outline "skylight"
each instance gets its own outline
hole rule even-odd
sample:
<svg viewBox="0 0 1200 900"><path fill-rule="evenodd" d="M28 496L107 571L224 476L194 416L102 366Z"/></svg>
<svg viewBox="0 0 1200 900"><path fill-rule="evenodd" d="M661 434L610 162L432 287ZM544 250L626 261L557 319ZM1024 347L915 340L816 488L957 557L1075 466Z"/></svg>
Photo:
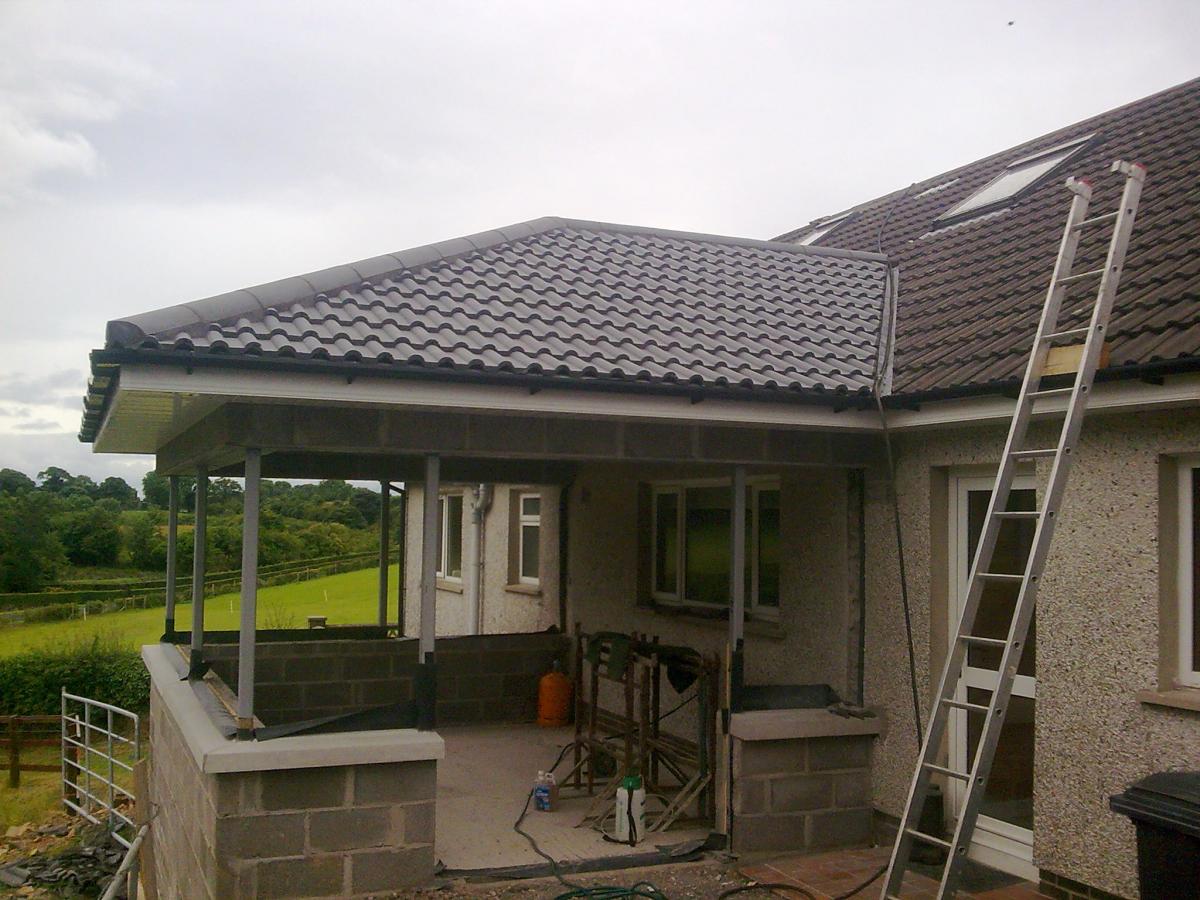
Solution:
<svg viewBox="0 0 1200 900"><path fill-rule="evenodd" d="M1013 161L999 176L937 218L939 222L959 219L968 215L995 208L1008 202L1039 181L1081 149L1092 135Z"/></svg>
<svg viewBox="0 0 1200 900"><path fill-rule="evenodd" d="M802 246L807 246L812 244L826 235L848 219L851 215L849 213L826 220L815 226L814 230L797 242Z"/></svg>

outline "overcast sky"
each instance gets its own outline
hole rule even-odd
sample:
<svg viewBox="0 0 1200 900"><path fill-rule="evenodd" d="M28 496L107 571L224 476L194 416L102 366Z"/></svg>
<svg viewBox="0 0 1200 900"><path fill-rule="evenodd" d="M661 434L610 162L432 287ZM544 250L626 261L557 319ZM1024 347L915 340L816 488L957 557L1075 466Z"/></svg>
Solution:
<svg viewBox="0 0 1200 900"><path fill-rule="evenodd" d="M970 3L654 2L426 3L27 3L0 1L0 464L33 473L53 463L97 477L118 473L137 483L152 461L145 457L95 456L75 439L90 349L101 345L106 320L335 264L548 214L764 238L1200 74L1200 2Z"/></svg>

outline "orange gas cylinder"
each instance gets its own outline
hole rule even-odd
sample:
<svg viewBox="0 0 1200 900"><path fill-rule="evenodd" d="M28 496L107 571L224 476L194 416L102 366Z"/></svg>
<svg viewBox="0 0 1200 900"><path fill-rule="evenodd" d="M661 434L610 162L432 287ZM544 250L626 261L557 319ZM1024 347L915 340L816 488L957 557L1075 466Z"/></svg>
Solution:
<svg viewBox="0 0 1200 900"><path fill-rule="evenodd" d="M538 685L538 712L537 725L549 727L566 725L570 720L570 711L573 688L570 680L562 671L559 663L556 659L552 670L541 676Z"/></svg>

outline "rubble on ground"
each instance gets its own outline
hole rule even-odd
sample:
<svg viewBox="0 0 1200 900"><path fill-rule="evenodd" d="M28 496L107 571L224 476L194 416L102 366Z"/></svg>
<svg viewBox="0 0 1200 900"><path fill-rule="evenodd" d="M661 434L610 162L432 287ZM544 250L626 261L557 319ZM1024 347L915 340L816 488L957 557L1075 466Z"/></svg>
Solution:
<svg viewBox="0 0 1200 900"><path fill-rule="evenodd" d="M11 889L16 896L34 898L99 897L124 858L125 848L111 838L103 828L60 813L39 826L28 823L8 827L0 841L0 888Z"/></svg>

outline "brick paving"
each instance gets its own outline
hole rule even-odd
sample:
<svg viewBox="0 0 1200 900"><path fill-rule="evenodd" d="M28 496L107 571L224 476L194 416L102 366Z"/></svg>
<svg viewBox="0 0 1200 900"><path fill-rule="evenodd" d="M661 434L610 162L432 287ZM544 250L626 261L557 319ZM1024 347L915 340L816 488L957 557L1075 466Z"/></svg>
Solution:
<svg viewBox="0 0 1200 900"><path fill-rule="evenodd" d="M740 868L741 874L756 881L785 883L808 890L816 900L827 900L844 895L887 864L890 854L889 846L863 849L841 850L813 855L791 855L745 865ZM973 900L1046 900L1034 884L1013 879L1010 883L972 892L959 891L958 897ZM905 877L902 896L906 900L936 900L937 884L931 877L910 870ZM878 897L882 885L879 879L853 896L865 898ZM778 890L779 895L794 898L794 894Z"/></svg>

